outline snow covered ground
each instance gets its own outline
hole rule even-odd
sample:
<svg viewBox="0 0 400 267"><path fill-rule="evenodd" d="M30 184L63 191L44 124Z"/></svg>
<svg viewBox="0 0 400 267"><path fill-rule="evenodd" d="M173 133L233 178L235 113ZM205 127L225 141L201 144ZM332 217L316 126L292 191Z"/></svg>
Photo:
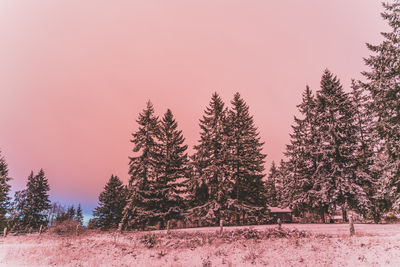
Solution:
<svg viewBox="0 0 400 267"><path fill-rule="evenodd" d="M0 238L0 266L164 266L320 266L400 266L400 225L392 224L383 225L355 224L356 236L349 238L348 233L348 224L289 224L283 226L282 236L276 225L250 227L225 227L223 236L217 235L218 227L172 230L168 236L165 231L117 233L87 233L80 236L61 237L56 235L47 233L40 236L36 234L21 236L9 236L5 238Z"/></svg>

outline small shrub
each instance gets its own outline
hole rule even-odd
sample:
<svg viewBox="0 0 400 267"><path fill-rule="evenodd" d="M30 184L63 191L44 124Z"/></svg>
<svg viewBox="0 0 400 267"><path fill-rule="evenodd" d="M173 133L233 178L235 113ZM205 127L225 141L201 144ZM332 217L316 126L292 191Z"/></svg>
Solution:
<svg viewBox="0 0 400 267"><path fill-rule="evenodd" d="M155 234L145 234L147 235L143 235L140 240L142 244L143 243L147 248L152 248L156 245L157 241L157 238Z"/></svg>
<svg viewBox="0 0 400 267"><path fill-rule="evenodd" d="M163 250L162 250L157 253L158 257L157 258L159 259L167 255L167 253Z"/></svg>
<svg viewBox="0 0 400 267"><path fill-rule="evenodd" d="M208 256L207 258L203 258L202 262L202 266L205 267L212 267L212 263Z"/></svg>
<svg viewBox="0 0 400 267"><path fill-rule="evenodd" d="M53 233L64 236L68 236L75 235L77 234L77 226L79 231L78 233L82 233L82 232L84 229L78 222L72 219L68 219L61 222L57 222L50 228L50 232Z"/></svg>
<svg viewBox="0 0 400 267"><path fill-rule="evenodd" d="M307 213L302 216L303 217L297 218L296 217L297 222L304 224L319 223L321 223L321 217L317 214L311 213Z"/></svg>
<svg viewBox="0 0 400 267"><path fill-rule="evenodd" d="M98 219L96 218L91 218L88 223L88 229L96 229L100 228L98 221Z"/></svg>
<svg viewBox="0 0 400 267"><path fill-rule="evenodd" d="M291 230L286 228L281 229L275 228L270 228L263 231L259 231L254 229L243 228L245 229L240 229L233 231L228 232L224 232L222 238L226 241L233 241L243 239L252 239L257 240L273 238L302 238L310 236L310 233L304 231L300 231L295 229Z"/></svg>
<svg viewBox="0 0 400 267"><path fill-rule="evenodd" d="M398 220L398 219L395 214L391 212L392 213L388 213L385 217L385 221L389 223L397 222Z"/></svg>
<svg viewBox="0 0 400 267"><path fill-rule="evenodd" d="M257 259L259 256L254 250L250 250L248 254L243 257L243 260L245 261L249 261L252 263L250 264L255 264Z"/></svg>

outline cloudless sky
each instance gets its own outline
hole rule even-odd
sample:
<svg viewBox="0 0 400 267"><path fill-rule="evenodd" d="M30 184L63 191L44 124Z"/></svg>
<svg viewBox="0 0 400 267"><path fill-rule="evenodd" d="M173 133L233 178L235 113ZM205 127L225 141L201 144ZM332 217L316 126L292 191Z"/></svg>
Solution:
<svg viewBox="0 0 400 267"><path fill-rule="evenodd" d="M118 175L124 182L128 181L128 156L132 155L131 133L137 129L136 119L148 100L152 101L159 117L170 107L173 112L191 150L199 138L198 122L214 91L218 92L228 105L237 90L248 103L265 145L264 150L267 155L267 171L272 160L279 162L288 140L292 122L306 84L310 85L313 91L317 90L323 70L327 68L339 76L347 91L352 78L361 79L360 72L365 69L362 58L369 55L365 42L376 43L382 41L380 33L388 28L379 15L384 10L378 0L305 0L265 1L261 0L171 1L94 1L66 0L11 1L0 1L0 149L9 166L13 192L24 188L30 171L45 170L51 186L51 199L66 205L81 203L86 214L90 214L97 203L97 198L111 174Z"/></svg>

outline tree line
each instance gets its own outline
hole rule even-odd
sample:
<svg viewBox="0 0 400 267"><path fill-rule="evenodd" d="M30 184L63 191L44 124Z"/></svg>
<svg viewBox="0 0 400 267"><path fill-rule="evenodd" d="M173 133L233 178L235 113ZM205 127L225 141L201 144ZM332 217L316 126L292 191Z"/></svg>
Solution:
<svg viewBox="0 0 400 267"><path fill-rule="evenodd" d="M228 108L218 94L214 93L199 122L200 137L192 155L188 155L184 137L170 109L159 119L150 100L137 119L138 129L132 135L133 152L129 164L129 182L125 186L117 176L112 175L99 196L99 204L93 212L94 217L90 222L91 226L106 229L143 229L150 224L165 228L169 220L179 220L192 225L216 225L221 219L233 225L266 223L270 221L268 206L290 207L299 216L318 215L324 223L327 215L341 209L345 220L347 211L353 210L379 223L384 212L400 210L400 15L400 3L396 2L383 4L385 11L382 15L391 28L390 32L382 33L384 40L378 45L366 44L372 54L364 61L369 70L361 72L365 80L353 80L350 90L345 90L339 79L329 69L323 72L319 88L314 92L307 86L302 95L302 101L298 106L299 116L294 117L289 143L279 164L272 163L267 177L264 168L266 156L263 152L263 144L248 105L239 93L235 93ZM12 224L15 229L35 228L50 222L50 218L73 218L81 221L81 216L69 209L58 212L59 216L45 216L52 210L55 215L58 206L52 208L48 195L49 186L43 170L36 175L32 172L28 178L26 190L16 192L12 203L8 194L10 190L7 164L0 154L0 229Z"/></svg>
<svg viewBox="0 0 400 267"><path fill-rule="evenodd" d="M9 170L5 160L0 154L0 230L3 231L5 227L10 232L27 232L36 231L42 227L46 227L52 225L68 220L73 220L76 224L83 225L83 211L79 203L76 209L73 205L67 208L57 203L51 203L48 192L50 188L47 178L42 168L36 175L32 170L28 177L25 189L15 192L13 199L12 201L9 194L11 188L9 182L11 179L8 174Z"/></svg>
<svg viewBox="0 0 400 267"><path fill-rule="evenodd" d="M347 209L355 210L378 223L383 214L391 210L399 212L400 204L400 47L400 4L396 0L393 4L383 3L385 10L381 15L391 28L390 32L381 33L384 39L379 45L366 44L372 55L364 59L368 70L362 72L365 81L352 81L350 93L345 92L338 78L327 70L323 73L319 89L314 95L308 86L303 93L302 101L298 106L301 116L294 118L290 140L285 152L285 158L277 168L274 164L270 174L271 181L275 186L272 195L274 200L284 206L289 206L301 214L319 212L322 221L326 220L324 214L332 214L336 209L341 208L345 221Z"/></svg>
<svg viewBox="0 0 400 267"><path fill-rule="evenodd" d="M265 156L262 152L262 143L247 105L237 92L234 96L229 111L215 92L200 122L200 139L198 145L194 146L195 154L187 159L185 142L169 109L160 122L155 115L153 106L148 102L147 107L138 117L139 130L133 134L135 156L130 161L130 182L123 189L127 202L118 207L119 215L113 226L121 228L139 228L159 221L162 228L167 220L172 218L183 219L203 225L214 225L222 218L233 224L260 223L268 221L267 205L291 208L298 216L318 215L324 223L327 215L331 215L339 209L347 221L347 210L353 210L378 223L383 214L391 210L399 211L400 205L400 36L400 3L383 4L385 11L382 15L393 31L383 34L384 41L379 45L366 44L372 55L364 60L369 70L362 72L365 81L352 81L351 90L345 91L339 79L327 69L323 73L319 88L315 93L307 86L302 95L302 102L297 106L300 116L294 118L290 140L279 166L272 162L268 177L264 180L264 162ZM97 212L99 222L106 215L99 210L107 204L107 198L103 198Z"/></svg>
<svg viewBox="0 0 400 267"><path fill-rule="evenodd" d="M182 133L170 109L159 119L155 114L154 108L150 101L137 119L138 130L132 134L132 139L134 156L130 157L129 170L131 177L126 187L116 176L111 176L99 198L100 204L94 212L95 222L102 227L118 227L122 229L141 228L159 223L161 228L165 227L168 220L184 220L192 224L215 225L222 219L239 223L260 223L268 220L265 194L266 190L263 179L264 175L264 160L265 156L262 152L262 144L248 106L238 93L234 95L230 109L226 107L219 95L215 92L200 122L200 139L198 145L194 146L195 153L189 158Z"/></svg>

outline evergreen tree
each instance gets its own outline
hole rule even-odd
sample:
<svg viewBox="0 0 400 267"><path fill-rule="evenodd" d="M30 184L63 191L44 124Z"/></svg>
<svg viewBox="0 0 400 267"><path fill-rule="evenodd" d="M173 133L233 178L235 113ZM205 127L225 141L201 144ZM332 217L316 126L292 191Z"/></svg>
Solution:
<svg viewBox="0 0 400 267"><path fill-rule="evenodd" d="M276 186L276 182L279 178L279 171L274 161L273 161L271 165L266 184L267 189L267 193L266 197L268 205L274 207L278 206L278 195Z"/></svg>
<svg viewBox="0 0 400 267"><path fill-rule="evenodd" d="M154 197L154 185L158 178L158 170L160 162L160 145L157 139L160 134L160 126L158 118L154 114L154 107L148 100L146 109L140 114L137 121L139 128L136 132L132 134L133 138L131 141L134 145L133 151L137 155L130 158L130 168L129 173L131 176L128 188L129 192L129 196L127 204L123 212L123 217L121 221L120 229L124 228L127 223L129 227L143 227L147 224L152 224L158 219L154 215L155 205L159 203Z"/></svg>
<svg viewBox="0 0 400 267"><path fill-rule="evenodd" d="M179 218L184 207L182 195L186 190L186 184L188 173L188 166L187 145L183 145L185 140L182 134L182 131L177 129L178 125L173 116L172 112L168 109L161 121L159 138L160 150L160 160L158 170L158 178L155 183L154 189L155 197L158 203L155 203L155 215L161 223L163 228L165 221L174 218Z"/></svg>
<svg viewBox="0 0 400 267"><path fill-rule="evenodd" d="M14 194L14 198L11 204L10 215L9 221L10 231L19 231L24 230L25 227L22 220L23 218L23 211L26 210L26 190L22 190L20 191L16 191Z"/></svg>
<svg viewBox="0 0 400 267"><path fill-rule="evenodd" d="M353 109L355 112L355 124L357 128L356 138L357 140L357 150L355 156L357 163L356 175L362 182L362 186L371 204L370 208L367 210L359 210L364 216L373 218L376 223L380 221L382 214L387 211L390 206L390 201L385 194L381 194L382 182L381 178L382 174L382 169L380 166L383 162L374 151L379 151L379 137L374 130L374 124L375 118L369 107L371 104L371 98L367 91L363 88L361 83L353 80L352 83L352 91L351 95L353 104Z"/></svg>
<svg viewBox="0 0 400 267"><path fill-rule="evenodd" d="M38 229L42 225L47 225L47 217L45 213L51 206L50 203L48 192L50 189L47 178L45 176L43 169L40 169L39 173L35 176L32 171L28 178L26 189L19 191L15 193L13 216L14 217L15 225L16 230L21 230Z"/></svg>
<svg viewBox="0 0 400 267"><path fill-rule="evenodd" d="M7 183L10 181L10 177L8 175L8 168L4 158L1 155L1 150L0 153L0 231L2 231L4 227L6 227L7 222L6 220L6 216L5 216L9 209L9 204L10 198L8 194L10 190L10 185Z"/></svg>
<svg viewBox="0 0 400 267"><path fill-rule="evenodd" d="M267 219L266 202L266 188L263 180L264 176L264 160L266 155L262 153L263 144L260 140L259 134L255 125L253 117L249 113L249 107L241 97L237 92L231 102L232 107L229 113L225 126L227 138L227 147L228 151L227 156L230 174L229 175L233 189L230 199L229 208L235 210L238 223L240 212L243 218L245 214L248 220L257 223Z"/></svg>
<svg viewBox="0 0 400 267"><path fill-rule="evenodd" d="M318 164L316 153L319 143L317 136L316 105L316 101L308 85L302 96L302 103L297 106L303 118L294 117L294 124L292 127L293 131L290 135L290 143L286 149L285 155L287 159L286 161L281 161L280 168L280 172L283 184L281 194L281 206L289 206L297 212L313 211L320 210L325 213L325 208L320 205L315 193L320 190L314 179L314 174L317 168Z"/></svg>
<svg viewBox="0 0 400 267"><path fill-rule="evenodd" d="M394 209L400 210L400 63L400 4L397 0L390 3L383 3L385 10L381 15L388 23L391 28L390 32L382 33L384 40L378 45L367 44L368 49L374 54L365 59L365 63L371 69L362 73L367 80L366 82L362 83L362 87L370 93L372 100L370 104L370 110L376 118L373 128L380 138L377 148L376 162L375 169L380 170L381 176L380 180L385 181L380 190L380 198L390 198Z"/></svg>
<svg viewBox="0 0 400 267"><path fill-rule="evenodd" d="M81 225L83 224L83 220L84 218L82 212L81 206L79 203L78 206L76 210L75 220Z"/></svg>
<svg viewBox="0 0 400 267"><path fill-rule="evenodd" d="M199 144L194 146L195 152L192 158L193 162L194 172L191 182L191 189L193 194L200 194L193 197L197 200L196 206L190 209L188 212L193 220L198 220L201 224L212 225L217 224L219 220L228 216L228 199L232 194L234 188L229 176L229 166L227 162L228 154L227 146L226 121L226 110L223 102L217 93L213 93L209 106L206 109L202 119L200 119L200 137Z"/></svg>
<svg viewBox="0 0 400 267"><path fill-rule="evenodd" d="M344 92L339 80L326 69L321 80L321 87L314 99L308 87L304 93L302 104L299 105L299 110L303 117L302 119L296 118L291 137L291 144L287 146L287 150L285 154L288 159L282 167L288 174L284 187L283 198L293 209L300 212L304 211L313 212L318 211L323 222L325 221L325 214L333 212L340 207L346 220L346 211L350 208L365 212L371 208L371 202L366 190L369 185L373 184L372 177L359 167L361 160L356 157L362 150L366 151L362 144L361 135L363 129L359 128L359 123L362 118L358 113L354 99ZM355 93L354 97L361 97Z"/></svg>
<svg viewBox="0 0 400 267"><path fill-rule="evenodd" d="M283 193L284 189L284 185L286 181L289 176L287 169L285 167L285 162L282 158L277 168L278 172L275 178L275 185L278 207L288 207L287 201L285 201L285 198Z"/></svg>
<svg viewBox="0 0 400 267"><path fill-rule="evenodd" d="M122 214L126 203L127 192L126 188L117 176L112 175L109 180L106 184L103 191L99 196L99 204L96 208L93 214L96 220L96 226L104 229L108 229L117 228L122 218ZM80 207L78 205L78 210Z"/></svg>
<svg viewBox="0 0 400 267"><path fill-rule="evenodd" d="M52 203L50 208L48 211L47 215L48 221L50 226L53 226L55 222L61 222L67 219L65 209L63 206L57 203Z"/></svg>
<svg viewBox="0 0 400 267"><path fill-rule="evenodd" d="M316 118L318 121L317 129L319 141L319 148L317 152L318 164L314 176L314 183L318 184L317 191L317 197L320 207L324 210L334 210L338 207L341 207L344 219L346 219L346 211L349 207L361 210L366 210L370 208L370 203L362 187L365 182L365 177L357 177L357 169L358 163L355 157L357 150L357 128L355 124L355 115L351 100L348 94L344 92L339 80L326 69L321 80L321 88L317 94L317 109Z"/></svg>
<svg viewBox="0 0 400 267"><path fill-rule="evenodd" d="M72 205L68 208L67 213L67 215L69 219L74 219L76 213L75 209L73 205Z"/></svg>

